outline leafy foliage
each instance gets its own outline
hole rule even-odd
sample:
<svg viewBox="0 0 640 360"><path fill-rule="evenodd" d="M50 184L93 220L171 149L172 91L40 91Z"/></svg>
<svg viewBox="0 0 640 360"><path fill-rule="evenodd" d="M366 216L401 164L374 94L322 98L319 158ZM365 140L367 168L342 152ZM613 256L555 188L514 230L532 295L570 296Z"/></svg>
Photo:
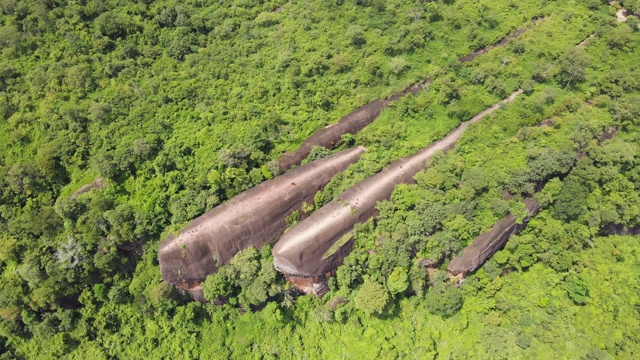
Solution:
<svg viewBox="0 0 640 360"><path fill-rule="evenodd" d="M532 358L547 353L559 358L636 358L638 351L638 237L612 235L637 231L640 213L639 121L639 34L633 17L619 25L612 16L616 9L600 1L355 1L225 1L218 3L159 1L4 1L0 4L0 351L0 358L299 358L312 351L320 357L367 358ZM416 176L416 184L398 186L391 199L378 204L379 217L356 228L354 251L344 259L325 299L297 296L274 270L269 248L244 250L201 284L207 298L221 305L195 303L160 279L156 250L160 239L201 213L278 173L274 160L284 152L293 150L311 133L375 98L391 95L428 78L432 80L418 94L397 100L361 133L345 136L340 146L365 145L364 157L316 195L318 206L393 161L443 137L460 123L521 87L526 94L467 130L452 152L437 155L426 170ZM508 213L521 214L520 197L535 194L545 208L496 256L457 287L437 268ZM529 30L463 64L458 58L497 42L515 29ZM599 144L597 138L610 125L620 130L616 137ZM328 155L327 149L315 148L310 160ZM621 5L636 13L637 2L625 1ZM583 46L573 47L593 34Z"/></svg>
<svg viewBox="0 0 640 360"><path fill-rule="evenodd" d="M383 285L371 280L369 277L365 277L362 285L360 286L354 299L356 308L363 311L367 314L382 313L389 299L389 294L387 290Z"/></svg>

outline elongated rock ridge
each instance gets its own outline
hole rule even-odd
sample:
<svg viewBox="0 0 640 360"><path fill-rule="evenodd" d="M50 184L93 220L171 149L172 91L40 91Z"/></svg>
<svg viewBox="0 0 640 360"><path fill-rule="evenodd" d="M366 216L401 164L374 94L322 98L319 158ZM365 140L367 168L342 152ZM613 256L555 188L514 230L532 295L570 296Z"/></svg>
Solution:
<svg viewBox="0 0 640 360"><path fill-rule="evenodd" d="M507 98L478 114L471 119L461 124L444 138L410 156L398 159L380 172L362 181L338 196L338 199L330 202L285 233L272 250L275 268L286 275L289 280L306 292L321 295L316 289L322 288L320 282L333 272L351 250L352 242L349 235L355 224L364 222L376 214L376 203L389 198L397 184L414 182L413 178L417 173L425 168L427 163L437 151L447 151L453 148L465 130L470 124L478 121L499 108L501 104L511 101L522 92L519 90Z"/></svg>
<svg viewBox="0 0 640 360"><path fill-rule="evenodd" d="M471 244L464 249L460 255L452 259L448 265L448 269L452 276L458 276L461 280L468 273L476 271L479 268L497 252L502 249L511 236L518 233L525 228L529 220L540 211L541 206L534 198L527 198L522 200L528 211L527 216L523 219L521 223L517 223L515 216L511 214L500 220L490 229L474 239ZM618 130L614 127L609 127L599 136L598 141L599 144L616 136ZM587 154L581 153L576 160L576 161ZM610 229L615 228L615 226L609 226L604 229ZM546 179L541 186L548 180ZM569 169L565 174L569 173Z"/></svg>
<svg viewBox="0 0 640 360"><path fill-rule="evenodd" d="M273 243L283 234L286 228L286 217L295 211L300 209L304 203L312 203L315 193L322 188L338 173L357 161L366 149L357 146L307 164L245 191L192 221L181 230L177 236L171 235L162 242L159 248L158 257L162 276L167 283L178 286L186 290L192 289L196 292L200 292L199 283L217 270L216 263L225 264L238 252L249 247L260 247L266 244ZM197 298L203 294L193 294Z"/></svg>
<svg viewBox="0 0 640 360"><path fill-rule="evenodd" d="M515 215L511 214L500 220L489 230L476 237L471 244L464 249L461 255L452 259L448 265L449 272L453 275L461 275L464 277L466 273L475 271L480 267L494 254L502 248L512 235L517 233L526 227L528 222L541 208L540 204L532 197L522 200L528 210L528 214L519 224Z"/></svg>
<svg viewBox="0 0 640 360"><path fill-rule="evenodd" d="M380 114L390 103L403 97L408 94L417 95L427 82L431 82L430 78L426 82L414 85L395 95L388 99L383 99L379 98L368 103L346 115L341 118L338 123L332 124L317 131L307 138L295 152L285 153L278 160L281 169L285 171L296 165L300 164L310 153L314 146L320 146L331 149L339 142L344 134L355 134L374 121Z"/></svg>
<svg viewBox="0 0 640 360"><path fill-rule="evenodd" d="M337 123L329 125L315 132L304 141L296 151L283 154L278 160L280 168L285 171L301 163L310 153L311 149L315 146L320 146L332 149L340 140L343 134L355 134L373 122L390 103L399 99L409 94L415 95L428 84L432 82L434 78L429 78L422 82L409 87L387 99L378 98L362 106L341 118ZM507 35L496 43L475 51L459 58L459 62L469 62L495 48L503 46L507 44L509 40L516 38L526 31L532 28L539 21L545 18L533 18L531 24L516 30Z"/></svg>

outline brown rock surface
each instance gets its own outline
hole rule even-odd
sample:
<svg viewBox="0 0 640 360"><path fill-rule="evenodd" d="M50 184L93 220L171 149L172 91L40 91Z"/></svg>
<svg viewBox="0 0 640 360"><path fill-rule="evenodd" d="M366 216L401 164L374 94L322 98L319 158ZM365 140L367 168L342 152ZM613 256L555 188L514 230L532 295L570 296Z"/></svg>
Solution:
<svg viewBox="0 0 640 360"><path fill-rule="evenodd" d="M532 24L528 26L513 31L505 37L500 40L496 43L475 51L467 55L460 57L459 60L461 63L472 61L477 57L482 55L495 48L500 47L505 45L512 39L516 38L526 31L533 27L537 22L544 18L537 18L532 20Z"/></svg>
<svg viewBox="0 0 640 360"><path fill-rule="evenodd" d="M77 190L72 194L70 196L71 199L75 199L81 195L94 189L100 189L105 188L106 184L102 178L97 178L89 184L87 184L83 186Z"/></svg>
<svg viewBox="0 0 640 360"><path fill-rule="evenodd" d="M382 110L389 106L391 102L399 99L408 94L416 95L425 84L421 83L410 87L388 99L377 99L355 110L341 118L338 123L327 126L317 131L307 138L295 152L283 154L278 160L281 169L285 171L296 165L300 164L309 154L314 146L320 146L331 149L339 142L344 134L354 134L373 122L380 114ZM425 83L432 81L428 79Z"/></svg>
<svg viewBox="0 0 640 360"><path fill-rule="evenodd" d="M296 210L300 210L304 202L312 203L315 193L326 185L334 175L356 162L365 150L362 146L343 151L307 164L259 185L242 193L192 221L175 236L171 235L160 244L158 255L162 277L166 282L187 289L194 288L210 274L216 271L216 260L224 265L239 251L252 246L257 247L274 242L282 235L286 228L286 217Z"/></svg>
<svg viewBox="0 0 640 360"><path fill-rule="evenodd" d="M411 86L387 99L383 99L379 98L368 103L346 115L341 118L338 123L332 124L317 131L307 138L295 152L289 152L282 155L278 160L281 169L285 171L296 165L300 164L310 153L311 149L315 146L320 146L328 148L333 148L343 135L357 133L376 119L385 108L389 106L391 102L399 99L408 94L417 95L420 90L427 84L432 82L433 78L429 78L422 82ZM536 18L527 26L513 31L496 43L485 47L459 58L459 62L469 62L495 48L505 46L509 40L516 38L526 31L534 26L539 21L543 20L543 18Z"/></svg>
<svg viewBox="0 0 640 360"><path fill-rule="evenodd" d="M453 258L448 265L448 269L453 275L464 274L477 270L481 266L494 254L501 249L508 240L510 236L519 232L526 226L528 220L538 212L541 206L537 201L531 198L523 199L529 214L519 225L516 221L516 216L511 214L497 222L489 231L483 233L473 240L472 244L466 247L460 256Z"/></svg>
<svg viewBox="0 0 640 360"><path fill-rule="evenodd" d="M413 178L418 172L426 167L426 162L438 151L447 151L453 148L468 125L478 121L499 108L501 104L512 101L522 91L517 91L509 97L478 114L464 123L441 140L435 142L413 155L397 160L377 174L366 179L339 195L337 200L332 201L286 232L273 248L274 267L288 277L305 278L321 276L336 269L351 250L352 244L350 233L356 223L364 222L376 214L375 203L389 198L398 183L413 183Z"/></svg>

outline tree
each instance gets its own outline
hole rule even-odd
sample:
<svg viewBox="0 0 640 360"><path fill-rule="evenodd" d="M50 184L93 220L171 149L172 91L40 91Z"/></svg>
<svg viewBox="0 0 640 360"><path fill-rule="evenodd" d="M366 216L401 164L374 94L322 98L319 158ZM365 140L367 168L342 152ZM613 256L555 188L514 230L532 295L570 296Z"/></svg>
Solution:
<svg viewBox="0 0 640 360"><path fill-rule="evenodd" d="M545 207L553 203L557 197L560 193L562 188L562 181L556 177L547 182L542 190L535 195L536 200L544 207Z"/></svg>
<svg viewBox="0 0 640 360"><path fill-rule="evenodd" d="M510 212L512 215L516 216L516 223L521 225L523 221L529 214L528 210L526 206L523 202L516 198L510 200L509 204Z"/></svg>
<svg viewBox="0 0 640 360"><path fill-rule="evenodd" d="M624 127L627 128L633 125L640 123L640 95L626 95L616 101L611 105L610 110L614 119L615 120Z"/></svg>
<svg viewBox="0 0 640 360"><path fill-rule="evenodd" d="M391 274L388 276L386 284L389 291L393 296L400 294L407 290L409 284L408 279L408 272L405 268L401 267L395 267Z"/></svg>
<svg viewBox="0 0 640 360"><path fill-rule="evenodd" d="M338 267L336 277L338 283L340 288L349 289L354 288L360 281L363 271L364 271L363 266L356 252L354 252L345 258L342 265Z"/></svg>
<svg viewBox="0 0 640 360"><path fill-rule="evenodd" d="M279 287L274 284L277 276L276 272L273 266L273 259L271 255L271 246L265 246L259 251L253 248L247 248L237 253L228 264L219 266L216 273L209 275L202 285L205 297L208 301L214 301L219 298L238 298L243 306L258 305L265 302L269 296L273 296L279 291Z"/></svg>
<svg viewBox="0 0 640 360"><path fill-rule="evenodd" d="M628 26L619 26L607 34L606 38L608 44L610 48L624 51L628 51L631 49L634 42L633 30Z"/></svg>
<svg viewBox="0 0 640 360"><path fill-rule="evenodd" d="M102 152L93 157L92 162L92 166L94 169L101 177L111 179L116 175L117 171L117 165L114 161L113 154L110 152Z"/></svg>
<svg viewBox="0 0 640 360"><path fill-rule="evenodd" d="M92 103L89 107L88 118L92 121L103 123L107 123L110 122L112 113L113 112L111 107L109 104L99 103Z"/></svg>
<svg viewBox="0 0 640 360"><path fill-rule="evenodd" d="M331 151L328 149L324 147L320 146L313 146L307 159L309 162L321 159L330 155L331 155Z"/></svg>
<svg viewBox="0 0 640 360"><path fill-rule="evenodd" d="M606 141L600 146L595 149L590 153L590 157L597 163L606 166L618 166L622 165L624 167L633 164L638 155L638 147L631 143L625 141L618 137L613 139Z"/></svg>
<svg viewBox="0 0 640 360"><path fill-rule="evenodd" d="M180 37L175 39L171 42L167 48L167 55L172 58L176 60L182 61L186 55L192 52L191 42L191 38L187 36L183 36L185 37Z"/></svg>
<svg viewBox="0 0 640 360"><path fill-rule="evenodd" d="M233 167L246 169L247 163L248 159L251 154L251 149L245 146L237 144L235 144L231 147L226 149L222 149L219 153L218 157L219 161L228 167Z"/></svg>
<svg viewBox="0 0 640 360"><path fill-rule="evenodd" d="M450 317L459 311L462 306L463 302L462 294L458 288L450 282L445 279L443 280L436 280L433 285L428 291L425 299L428 311L433 314L446 318Z"/></svg>
<svg viewBox="0 0 640 360"><path fill-rule="evenodd" d="M365 276L364 282L357 292L354 300L356 308L370 315L373 314L382 314L389 299L389 294L385 286L375 281L371 280L369 276Z"/></svg>
<svg viewBox="0 0 640 360"><path fill-rule="evenodd" d="M364 37L364 30L361 26L357 25L352 25L347 29L346 34L347 38L350 40L351 44L358 48L359 48L366 44L366 40Z"/></svg>
<svg viewBox="0 0 640 360"><path fill-rule="evenodd" d="M400 57L393 57L389 63L389 71L393 74L397 76L398 76L405 70L409 67L409 66L407 62L404 58Z"/></svg>
<svg viewBox="0 0 640 360"><path fill-rule="evenodd" d="M208 276L202 284L202 286L205 298L210 301L214 301L219 298L223 297L227 297L232 294L233 288L233 280L229 278L228 273L228 268L223 266L215 273Z"/></svg>
<svg viewBox="0 0 640 360"><path fill-rule="evenodd" d="M426 171L423 171L419 173L414 177L417 183L421 186L429 188L441 188L445 185L446 174L444 174L437 169L433 167L429 167Z"/></svg>
<svg viewBox="0 0 640 360"><path fill-rule="evenodd" d="M246 249L245 249L238 252L229 263L230 267L230 277L234 279L241 286L247 286L253 282L260 268L259 253L256 249L251 247Z"/></svg>
<svg viewBox="0 0 640 360"><path fill-rule="evenodd" d="M586 72L586 68L588 61L586 53L583 48L572 47L569 48L561 55L557 61L558 68L556 77L559 82L565 84L564 87L568 87L573 82L579 82L585 80Z"/></svg>
<svg viewBox="0 0 640 360"><path fill-rule="evenodd" d="M579 277L575 277L569 284L567 291L569 297L575 304L580 305L586 305L586 299L589 294L589 290L586 283L583 279Z"/></svg>
<svg viewBox="0 0 640 360"><path fill-rule="evenodd" d="M20 43L21 35L19 31L14 26L10 25L0 27L0 45L4 47L4 46L11 47L16 47Z"/></svg>
<svg viewBox="0 0 640 360"><path fill-rule="evenodd" d="M590 190L578 179L574 176L569 176L565 182L556 200L554 207L554 213L557 218L563 220L574 220L584 213L586 200Z"/></svg>
<svg viewBox="0 0 640 360"><path fill-rule="evenodd" d="M111 11L107 11L95 19L95 26L99 33L112 39L115 39L123 37L136 30L135 25L130 21L128 17Z"/></svg>
<svg viewBox="0 0 640 360"><path fill-rule="evenodd" d="M54 180L59 173L63 170L59 164L59 146L56 142L52 142L43 146L39 149L35 158L35 163L39 170L42 175L49 180Z"/></svg>
<svg viewBox="0 0 640 360"><path fill-rule="evenodd" d="M41 175L36 166L30 163L24 164L16 163L7 171L6 182L7 188L18 195L31 195L42 188L41 179Z"/></svg>
<svg viewBox="0 0 640 360"><path fill-rule="evenodd" d="M426 285L427 272L424 266L420 265L420 261L413 260L409 273L410 284L410 288L418 297L422 297L424 293L425 283Z"/></svg>
<svg viewBox="0 0 640 360"><path fill-rule="evenodd" d="M577 154L572 151L557 151L547 148L535 148L528 151L529 178L532 180L541 182L551 177L552 176L564 174L569 170L575 161Z"/></svg>
<svg viewBox="0 0 640 360"><path fill-rule="evenodd" d="M622 6L623 6L632 14L640 14L640 0L623 0L625 1L621 1Z"/></svg>
<svg viewBox="0 0 640 360"><path fill-rule="evenodd" d="M487 173L483 169L476 167L472 167L465 170L462 175L462 182L466 185L471 187L475 192L475 193L479 193L485 190L489 184L489 177Z"/></svg>

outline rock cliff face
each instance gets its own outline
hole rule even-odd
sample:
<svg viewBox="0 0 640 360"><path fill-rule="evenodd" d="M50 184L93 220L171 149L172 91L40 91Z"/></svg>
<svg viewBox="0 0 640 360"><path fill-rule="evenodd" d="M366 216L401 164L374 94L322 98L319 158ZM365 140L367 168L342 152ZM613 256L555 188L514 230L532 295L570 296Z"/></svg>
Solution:
<svg viewBox="0 0 640 360"><path fill-rule="evenodd" d="M312 203L315 193L326 185L334 175L356 162L365 150L362 146L343 151L307 164L259 185L242 193L192 221L180 231L177 236L170 236L161 243L158 255L162 276L166 282L188 290L193 289L195 296L199 294L199 283L216 270L216 263L225 264L238 252L249 247L260 247L266 244L273 243L283 234L286 228L286 217L302 207L303 203Z"/></svg>
<svg viewBox="0 0 640 360"><path fill-rule="evenodd" d="M332 149L344 134L355 134L374 121L380 114L382 110L389 106L391 102L399 99L408 94L416 95L423 88L424 82L410 87L388 99L377 99L355 110L341 118L338 123L330 125L317 131L307 138L295 152L283 154L278 160L281 169L286 171L293 166L300 164L310 153L311 149L315 146L320 146Z"/></svg>
<svg viewBox="0 0 640 360"><path fill-rule="evenodd" d="M472 244L466 247L460 256L453 258L448 265L449 272L454 275L462 274L464 276L466 273L475 271L480 267L492 256L503 247L512 234L516 234L524 228L531 217L533 217L540 209L540 204L535 200L531 198L523 199L528 211L528 215L519 225L516 221L516 216L510 214L496 223L489 231L483 233L473 240Z"/></svg>
<svg viewBox="0 0 640 360"><path fill-rule="evenodd" d="M501 104L511 101L522 92L518 91L500 103L488 108L460 126L441 140L435 142L413 155L397 160L377 174L362 181L340 195L337 200L332 201L286 232L273 248L274 266L295 284L306 278L324 278L338 267L351 250L352 244L350 233L356 223L364 222L376 214L375 203L389 198L397 184L413 182L413 177L426 167L426 163L438 150L445 151L452 149L468 125L481 120L485 116L498 109ZM307 293L313 286L304 286Z"/></svg>
<svg viewBox="0 0 640 360"><path fill-rule="evenodd" d="M640 224L630 228L622 226L617 224L610 224L603 227L599 232L599 236L618 235L640 235Z"/></svg>

